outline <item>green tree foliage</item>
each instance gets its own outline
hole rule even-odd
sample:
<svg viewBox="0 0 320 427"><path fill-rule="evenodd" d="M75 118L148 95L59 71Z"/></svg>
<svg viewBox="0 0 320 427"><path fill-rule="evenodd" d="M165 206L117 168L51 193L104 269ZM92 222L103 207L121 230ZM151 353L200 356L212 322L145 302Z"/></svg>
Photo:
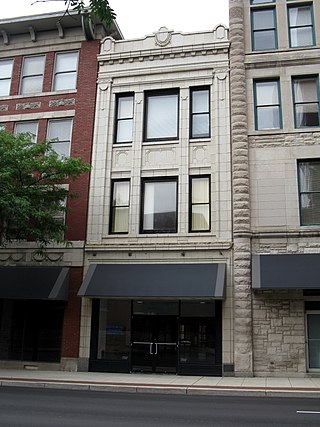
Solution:
<svg viewBox="0 0 320 427"><path fill-rule="evenodd" d="M15 240L29 240L36 241L42 248L51 242L67 243L64 238L65 224L61 220L61 216L66 211L65 202L67 198L75 196L69 193L68 189L63 185L77 178L84 173L90 171L90 166L78 158L60 158L52 148L50 142L34 143L30 134L12 135L1 129L0 134L0 246L4 246L8 242Z"/></svg>
<svg viewBox="0 0 320 427"><path fill-rule="evenodd" d="M112 21L116 18L116 14L110 5L108 0L90 0L87 2L84 0L34 0L33 4L41 2L47 3L45 2L59 1L63 2L65 6L66 14L70 11L75 10L81 13L87 14L90 16L94 15L102 21L106 26L111 27Z"/></svg>

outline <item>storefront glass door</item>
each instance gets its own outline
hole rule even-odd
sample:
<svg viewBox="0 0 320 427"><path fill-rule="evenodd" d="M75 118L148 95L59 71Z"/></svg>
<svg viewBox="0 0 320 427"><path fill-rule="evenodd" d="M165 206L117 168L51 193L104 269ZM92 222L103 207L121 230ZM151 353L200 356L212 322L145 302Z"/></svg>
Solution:
<svg viewBox="0 0 320 427"><path fill-rule="evenodd" d="M132 370L143 372L166 372L175 373L177 362L177 317L165 315L134 315L132 321Z"/></svg>

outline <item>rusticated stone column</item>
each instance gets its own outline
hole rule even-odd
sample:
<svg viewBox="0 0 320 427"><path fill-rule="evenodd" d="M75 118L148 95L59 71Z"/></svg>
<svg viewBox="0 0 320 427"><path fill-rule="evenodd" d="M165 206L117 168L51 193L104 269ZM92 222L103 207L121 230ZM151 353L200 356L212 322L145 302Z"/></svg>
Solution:
<svg viewBox="0 0 320 427"><path fill-rule="evenodd" d="M229 14L230 38L231 46L230 50L231 128L231 141L233 176L233 228L234 250L234 351L235 376L253 376L252 314L251 275L250 267L251 263L250 216L249 169L249 161L247 127L247 104L245 70L244 29L243 13L244 9L243 0L229 0Z"/></svg>

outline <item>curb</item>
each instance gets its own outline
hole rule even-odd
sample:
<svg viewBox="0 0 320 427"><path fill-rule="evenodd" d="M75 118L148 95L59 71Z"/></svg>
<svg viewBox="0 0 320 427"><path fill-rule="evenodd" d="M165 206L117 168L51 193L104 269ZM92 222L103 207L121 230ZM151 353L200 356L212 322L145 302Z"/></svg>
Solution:
<svg viewBox="0 0 320 427"><path fill-rule="evenodd" d="M0 387L22 387L44 389L50 389L109 392L141 393L156 394L193 395L221 396L276 397L292 397L315 398L320 398L320 389L316 388L260 387L217 386L194 386L165 385L157 384L151 385L147 384L127 383L114 383L96 382L84 381L82 382L76 381L48 380L34 379L35 380L16 378L0 378Z"/></svg>

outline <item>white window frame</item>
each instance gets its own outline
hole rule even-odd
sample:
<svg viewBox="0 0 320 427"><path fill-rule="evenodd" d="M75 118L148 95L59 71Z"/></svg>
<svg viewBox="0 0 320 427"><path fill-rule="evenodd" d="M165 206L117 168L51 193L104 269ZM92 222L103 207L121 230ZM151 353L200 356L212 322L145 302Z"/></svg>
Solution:
<svg viewBox="0 0 320 427"><path fill-rule="evenodd" d="M10 96L10 92L11 88L12 78L13 66L14 60L12 59L2 59L1 58L0 63L4 63L7 62L9 66L11 66L10 76L1 76L0 74L0 80L1 82L5 81L9 81L8 91L6 91L6 93L0 94L0 97Z"/></svg>
<svg viewBox="0 0 320 427"><path fill-rule="evenodd" d="M49 142L54 139L57 139L57 141L51 141L52 147L58 154L60 158L65 157L70 157L71 149L71 143L73 124L73 119L71 118L62 118L58 119L52 119L48 120L47 131L47 138ZM52 137L50 134L51 129L50 128L52 123L58 123L61 122L70 122L69 135L68 139L60 140L59 141L58 137ZM66 144L68 149L64 151L68 154L61 154L55 147L60 145L58 144Z"/></svg>
<svg viewBox="0 0 320 427"><path fill-rule="evenodd" d="M46 56L44 55L34 55L30 56L27 56L23 58L22 68L21 72L20 89L19 93L22 95L28 96L33 94L36 93L41 93L43 90L43 86L44 76L45 66ZM25 65L29 59L38 58L42 58L43 64L43 69L41 73L35 73L28 75L25 74L25 69L26 65ZM39 90L33 91L25 91L23 87L26 80L35 78L35 77L42 81L41 82L41 87Z"/></svg>
<svg viewBox="0 0 320 427"><path fill-rule="evenodd" d="M52 91L56 91L56 92L60 91L75 90L77 87L78 68L79 64L79 51L64 51L62 52L57 52L55 56L54 74L53 76L52 87ZM57 71L57 66L59 59L59 58L63 58L64 55L69 55L71 54L75 54L76 56L76 65L75 69L67 70ZM75 74L74 83L75 84L71 86L73 87L57 88L57 77L60 76L69 75L71 74Z"/></svg>

